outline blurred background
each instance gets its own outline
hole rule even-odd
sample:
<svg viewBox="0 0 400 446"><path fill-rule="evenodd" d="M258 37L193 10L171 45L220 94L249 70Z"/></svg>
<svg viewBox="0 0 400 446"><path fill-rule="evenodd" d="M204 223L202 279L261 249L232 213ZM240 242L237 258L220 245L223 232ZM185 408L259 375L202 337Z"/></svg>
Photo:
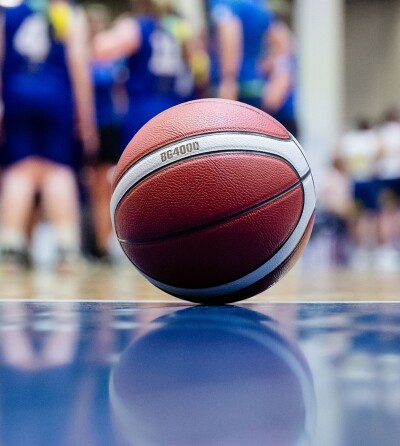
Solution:
<svg viewBox="0 0 400 446"><path fill-rule="evenodd" d="M59 0L0 0L2 21L1 28L2 100L0 226L1 257L7 270L20 270L31 266L73 270L82 262L117 264L124 258L113 236L108 208L113 169L125 145L147 120L166 108L188 100L212 96L238 99L263 109L278 119L299 139L311 162L319 199L316 225L304 262L319 268L336 266L358 270L397 271L400 267L400 112L400 3L394 0L149 0L82 2Z"/></svg>
<svg viewBox="0 0 400 446"><path fill-rule="evenodd" d="M303 382L309 389L311 374L317 398L318 422L315 445L393 445L399 434L399 305L375 303L397 299L400 264L400 6L398 0L115 0L75 2L66 0L0 0L0 332L0 444L63 444L115 444L110 419L109 379L112 368L123 381L134 378L143 384L132 408L148 407L147 421L153 422L154 414L173 394L204 405L208 430L210 414L208 398L216 396L219 404L248 398L248 383L252 384L257 404L249 412L239 405L238 417L246 421L233 427L255 430L253 421L267 413L275 414L274 423L262 425L282 427L283 441L291 430L293 398L281 398L280 394L297 395L285 381L286 373L270 373L270 339L279 342L276 352L312 372ZM112 230L109 208L113 171L125 146L142 125L164 109L189 100L208 97L236 98L267 111L284 124L303 146L310 160L318 196L317 217L312 237L298 267L267 294L256 297L258 315L251 308L193 306L186 309L137 275L120 249ZM227 365L236 373L206 382L215 364ZM271 379L280 401L270 409L271 400L258 391ZM198 398L198 384L187 385L188 369L195 370L206 398ZM184 426L174 407L167 422L175 429ZM128 411L119 429L134 438ZM363 301L359 304L310 305L301 302ZM130 392L116 393L116 401L128 408ZM232 366L232 353L245 367L240 376ZM253 375L258 358L263 359L260 375ZM155 435L165 435L157 417ZM87 303L87 299L119 301ZM250 340L260 344L254 351Z"/></svg>

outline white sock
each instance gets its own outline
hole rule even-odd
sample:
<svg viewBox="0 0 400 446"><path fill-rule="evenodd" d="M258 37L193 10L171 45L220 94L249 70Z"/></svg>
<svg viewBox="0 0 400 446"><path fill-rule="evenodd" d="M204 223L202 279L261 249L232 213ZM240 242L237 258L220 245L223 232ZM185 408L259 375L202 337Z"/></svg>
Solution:
<svg viewBox="0 0 400 446"><path fill-rule="evenodd" d="M27 237L22 231L11 229L2 228L0 231L0 245L2 248L11 249L19 251L25 250L27 246Z"/></svg>
<svg viewBox="0 0 400 446"><path fill-rule="evenodd" d="M79 230L73 225L63 224L65 225L55 225L54 228L57 246L64 249L70 250L79 251L80 247L80 243Z"/></svg>

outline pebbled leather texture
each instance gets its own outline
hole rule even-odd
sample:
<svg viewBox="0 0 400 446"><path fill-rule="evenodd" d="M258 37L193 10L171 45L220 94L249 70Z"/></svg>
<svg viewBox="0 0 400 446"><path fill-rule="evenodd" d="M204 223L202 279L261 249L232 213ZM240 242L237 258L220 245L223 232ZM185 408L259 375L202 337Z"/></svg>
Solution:
<svg viewBox="0 0 400 446"><path fill-rule="evenodd" d="M260 293L266 290L272 286L294 266L300 257L306 247L311 235L315 219L315 212L314 212L300 241L292 253L280 266L257 282L242 290L218 297L214 297L208 303L204 298L196 300L196 299L186 297L184 298L195 303L198 303L214 305L227 304L247 299ZM175 297L183 297L178 295Z"/></svg>
<svg viewBox="0 0 400 446"><path fill-rule="evenodd" d="M194 232L153 242L129 244L120 243L129 259L143 272L161 282L180 287L195 288L210 287L226 283L241 277L257 268L269 259L285 242L296 226L303 208L303 187L299 184L295 189L266 204L240 216L216 225Z"/></svg>
<svg viewBox="0 0 400 446"><path fill-rule="evenodd" d="M115 221L116 232L120 239L132 242L149 241L180 233L229 218L282 193L299 181L297 174L285 161L270 156L247 153L227 153L216 155L199 157L173 165L148 177L124 197L117 209Z"/></svg>
<svg viewBox="0 0 400 446"><path fill-rule="evenodd" d="M211 98L187 102L171 108L158 115L143 126L130 142L123 153L116 168L113 181L113 190L123 174L131 165L150 152L167 144L192 136L207 133L223 131L239 131L257 133L283 139L290 139L290 135L282 125L268 114L254 107L235 101Z"/></svg>

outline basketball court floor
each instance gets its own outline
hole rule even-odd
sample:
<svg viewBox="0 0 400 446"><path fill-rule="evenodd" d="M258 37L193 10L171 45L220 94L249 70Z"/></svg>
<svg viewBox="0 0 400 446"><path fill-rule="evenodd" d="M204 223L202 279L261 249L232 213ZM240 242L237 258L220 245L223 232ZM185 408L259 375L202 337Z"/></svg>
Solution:
<svg viewBox="0 0 400 446"><path fill-rule="evenodd" d="M361 272L309 264L306 254L298 266L270 290L254 298L232 305L213 307L193 305L166 295L142 279L129 264L116 268L84 265L77 273L60 275L39 271L23 274L2 274L0 322L0 446L7 446L112 446L116 445L155 446L321 446L392 446L400 444L400 314L399 276L397 272Z"/></svg>

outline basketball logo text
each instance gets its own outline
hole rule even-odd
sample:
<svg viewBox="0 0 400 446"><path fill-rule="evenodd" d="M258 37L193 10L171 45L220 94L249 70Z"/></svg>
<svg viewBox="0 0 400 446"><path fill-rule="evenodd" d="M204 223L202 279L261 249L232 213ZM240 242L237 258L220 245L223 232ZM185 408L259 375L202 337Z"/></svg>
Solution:
<svg viewBox="0 0 400 446"><path fill-rule="evenodd" d="M197 142L193 142L191 143L187 143L165 151L160 154L161 158L161 161L164 162L173 158L176 157L182 156L188 153L199 150L200 148L199 143Z"/></svg>

